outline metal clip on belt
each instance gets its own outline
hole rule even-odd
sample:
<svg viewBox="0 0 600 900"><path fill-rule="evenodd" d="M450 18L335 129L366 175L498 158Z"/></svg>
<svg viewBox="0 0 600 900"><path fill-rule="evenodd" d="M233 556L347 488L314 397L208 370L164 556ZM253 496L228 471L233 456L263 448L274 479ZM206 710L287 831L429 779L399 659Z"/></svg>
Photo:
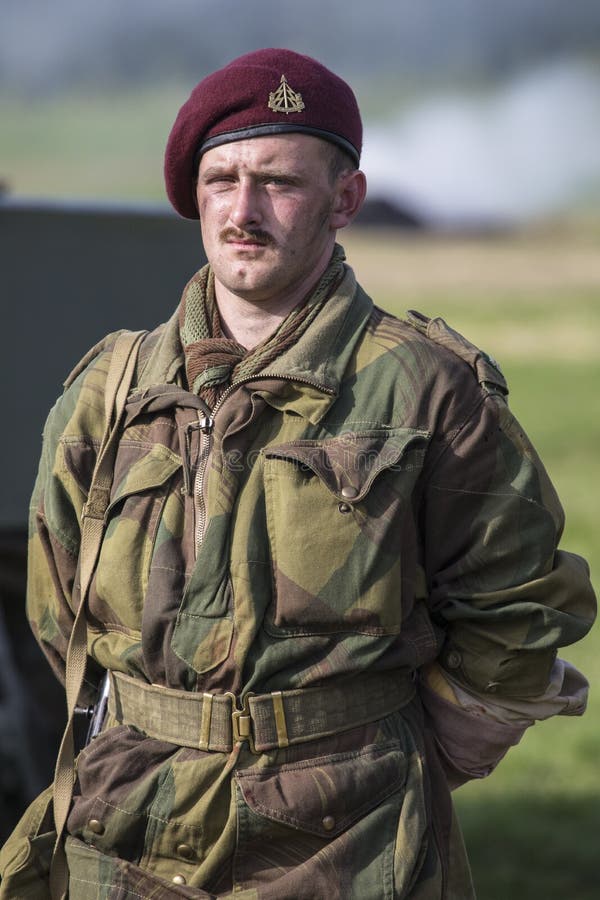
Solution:
<svg viewBox="0 0 600 900"><path fill-rule="evenodd" d="M412 674L396 672L366 673L348 680L320 687L273 692L259 695L245 694L239 706L237 697L231 693L217 694L188 692L145 683L119 672L111 672L109 711L119 724L133 725L152 738L195 749L228 752L239 742L247 742L252 752L260 753L333 735L381 719L406 705L414 697L415 689Z"/></svg>

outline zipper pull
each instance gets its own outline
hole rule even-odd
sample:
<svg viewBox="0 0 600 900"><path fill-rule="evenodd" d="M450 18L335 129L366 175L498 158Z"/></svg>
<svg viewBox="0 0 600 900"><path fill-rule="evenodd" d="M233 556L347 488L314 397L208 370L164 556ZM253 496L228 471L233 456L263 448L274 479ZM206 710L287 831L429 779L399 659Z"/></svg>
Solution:
<svg viewBox="0 0 600 900"><path fill-rule="evenodd" d="M191 441L193 432L199 431L205 435L210 435L214 427L214 418L210 415L199 415L198 420L191 422L186 425L184 430L185 442L185 457L183 461L183 482L182 493L193 497L193 485L195 474L195 467L191 461Z"/></svg>

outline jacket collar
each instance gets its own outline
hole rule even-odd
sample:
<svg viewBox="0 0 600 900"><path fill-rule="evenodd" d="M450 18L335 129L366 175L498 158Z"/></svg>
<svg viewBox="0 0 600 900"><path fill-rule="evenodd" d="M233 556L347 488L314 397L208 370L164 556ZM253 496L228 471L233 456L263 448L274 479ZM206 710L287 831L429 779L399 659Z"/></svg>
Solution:
<svg viewBox="0 0 600 900"><path fill-rule="evenodd" d="M338 394L343 377L355 348L373 309L373 302L357 283L352 269L346 265L344 277L313 323L295 344L273 362L266 371L252 379L252 383L269 404L277 408L293 410L313 422L318 423ZM184 356L179 334L179 319L177 309L169 320L150 335L141 354L137 390L148 390L154 386L169 383L183 384Z"/></svg>

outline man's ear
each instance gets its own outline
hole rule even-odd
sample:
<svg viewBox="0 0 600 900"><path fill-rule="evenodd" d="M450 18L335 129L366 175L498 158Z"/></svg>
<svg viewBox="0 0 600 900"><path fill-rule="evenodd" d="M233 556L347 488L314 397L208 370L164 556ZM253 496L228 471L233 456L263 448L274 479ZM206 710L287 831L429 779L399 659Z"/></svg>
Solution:
<svg viewBox="0 0 600 900"><path fill-rule="evenodd" d="M351 223L361 208L366 195L366 177L361 170L346 170L339 175L333 204L330 223L333 230L341 229Z"/></svg>

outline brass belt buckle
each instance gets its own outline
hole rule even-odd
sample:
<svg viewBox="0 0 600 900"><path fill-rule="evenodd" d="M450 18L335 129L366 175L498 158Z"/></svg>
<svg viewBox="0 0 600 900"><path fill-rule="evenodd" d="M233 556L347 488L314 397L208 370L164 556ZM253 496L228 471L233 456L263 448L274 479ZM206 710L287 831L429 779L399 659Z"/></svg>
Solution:
<svg viewBox="0 0 600 900"><path fill-rule="evenodd" d="M254 696L254 693L249 693L244 696L241 709L237 707L238 699L232 692L227 692L232 702L232 713L231 717L232 725L232 738L234 743L239 742L247 742L251 752L257 754L258 752L255 747L252 729L252 720L249 702L250 697Z"/></svg>

